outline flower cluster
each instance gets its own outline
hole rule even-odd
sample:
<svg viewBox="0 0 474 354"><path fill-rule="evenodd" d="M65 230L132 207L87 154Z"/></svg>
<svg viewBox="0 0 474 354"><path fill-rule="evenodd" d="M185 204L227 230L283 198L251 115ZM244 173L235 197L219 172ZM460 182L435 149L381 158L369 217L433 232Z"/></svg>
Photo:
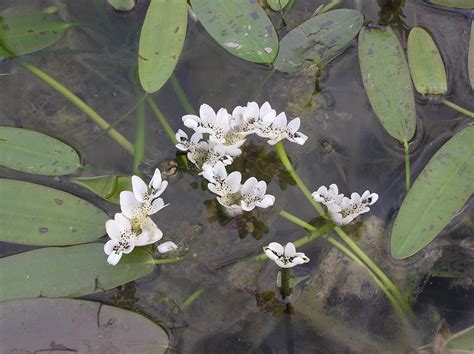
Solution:
<svg viewBox="0 0 474 354"><path fill-rule="evenodd" d="M357 193L352 193L350 198L346 197L342 194L339 194L338 188L336 184L331 184L328 189L324 186L322 186L316 191L312 193L313 198L318 202L320 202L326 206L332 220L338 225L345 225L350 223L359 215L370 211L369 206L373 205L378 199L378 194L374 193L370 193L367 189L361 196Z"/></svg>
<svg viewBox="0 0 474 354"><path fill-rule="evenodd" d="M148 186L139 176L132 176L132 187L133 191L124 191L120 193L120 199L121 213L116 213L114 219L106 221L106 230L110 239L104 246L104 250L108 257L107 262L112 265L116 265L119 261L124 253L127 254L131 252L135 246L142 246L152 244L162 239L163 233L157 226L150 217L151 216L166 206L162 198L158 197L163 193L166 188L168 183L162 180L160 171L157 168ZM163 253L177 249L176 244L170 241L160 244L158 247L159 252Z"/></svg>
<svg viewBox="0 0 474 354"><path fill-rule="evenodd" d="M274 204L275 198L271 195L265 194L267 186L265 181L259 181L252 176L241 185L242 175L237 171L228 174L225 167L232 163L234 158L242 153L241 147L251 133L267 139L269 144L273 145L284 139L303 145L308 137L299 131L300 123L300 118L295 118L288 123L286 116L284 112L277 114L267 101L260 108L256 102L249 102L246 107L239 106L234 109L230 115L227 110L222 108L216 112L207 104L200 105L199 115L186 115L182 117L184 125L195 131L190 138L181 128L176 134L177 148L182 151L186 151L188 159L200 169L202 175L209 181L208 190L218 195L217 200L232 215L252 210L256 207L266 208Z"/></svg>
<svg viewBox="0 0 474 354"><path fill-rule="evenodd" d="M297 265L309 262L310 259L303 253L299 252L296 252L296 249L293 243L289 242L284 248L280 243L272 242L267 246L263 248L266 255L269 259L274 261L281 268L291 268Z"/></svg>

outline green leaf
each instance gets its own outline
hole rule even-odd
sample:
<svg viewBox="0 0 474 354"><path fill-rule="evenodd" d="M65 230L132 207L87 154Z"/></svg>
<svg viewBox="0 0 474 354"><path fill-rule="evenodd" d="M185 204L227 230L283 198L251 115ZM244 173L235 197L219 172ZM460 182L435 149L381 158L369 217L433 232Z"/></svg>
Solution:
<svg viewBox="0 0 474 354"><path fill-rule="evenodd" d="M402 204L393 228L391 238L391 253L394 258L399 259L408 257L416 253L434 239L458 212L474 192L474 158L474 126L471 125L461 131L440 148L425 167L413 185Z"/></svg>
<svg viewBox="0 0 474 354"><path fill-rule="evenodd" d="M105 223L108 217L103 211L90 203L66 192L27 182L7 179L0 179L0 241L22 244L35 245L66 245L83 243L93 241L105 234Z"/></svg>
<svg viewBox="0 0 474 354"><path fill-rule="evenodd" d="M0 309L3 323L8 323L8 327L3 325L0 334L0 341L2 345L2 353L39 353L44 352L53 353L57 351L61 353L73 352L78 353L153 353L164 354L169 346L169 339L165 330L145 317L133 312L95 302L69 299L39 299L16 300L0 303Z"/></svg>
<svg viewBox="0 0 474 354"><path fill-rule="evenodd" d="M39 249L7 257L0 259L0 269L2 269L1 283L9 285L0 287L0 301L24 298L49 297L78 297L107 290L142 277L150 273L154 268L152 256L143 249L135 249L132 253L123 256L117 266L112 266L107 263L107 256L103 251L104 244L95 243L68 247L55 247Z"/></svg>
<svg viewBox="0 0 474 354"><path fill-rule="evenodd" d="M80 157L74 149L60 141L47 135L37 132L19 128L7 127L0 127L0 165L20 171L35 174L54 176L55 175L65 175L73 172L80 166Z"/></svg>
<svg viewBox="0 0 474 354"><path fill-rule="evenodd" d="M265 12L258 4L256 0L227 0L223 1L207 0L191 0L192 8L206 30L221 46L232 54L246 60L259 63L272 63L278 51L278 39L274 28L270 20Z"/></svg>
<svg viewBox="0 0 474 354"><path fill-rule="evenodd" d="M390 27L380 28L370 28L364 27L359 34L359 59L363 83L371 105L374 111L384 127L390 135L401 142L410 140L414 135L416 128L416 114L413 90L409 70L401 44L393 31Z"/></svg>
<svg viewBox="0 0 474 354"><path fill-rule="evenodd" d="M363 23L363 16L359 11L347 9L338 9L317 16L306 21L291 31L281 40L279 53L274 63L276 69L285 72L293 72L301 70L305 67L315 62L322 63L327 61L338 53L350 43L360 30Z"/></svg>
<svg viewBox="0 0 474 354"><path fill-rule="evenodd" d="M74 178L72 182L83 187L88 189L104 199L116 204L120 204L120 193L123 191L132 189L131 180L131 176L124 176L108 175L106 176L88 177Z"/></svg>
<svg viewBox="0 0 474 354"><path fill-rule="evenodd" d="M469 43L468 62L468 68L469 76L471 87L474 91L474 19L471 23L470 39Z"/></svg>
<svg viewBox="0 0 474 354"><path fill-rule="evenodd" d="M465 354L474 352L474 326L471 326L463 330L452 335L448 341L449 354L465 353Z"/></svg>
<svg viewBox="0 0 474 354"><path fill-rule="evenodd" d="M135 0L108 0L109 5L110 5L117 11L131 11L135 6Z"/></svg>
<svg viewBox="0 0 474 354"><path fill-rule="evenodd" d="M407 51L409 64L411 73L415 88L421 95L443 95L448 91L447 76L442 58L436 45L430 35L423 29L419 27L414 27L410 32L408 39L408 47Z"/></svg>
<svg viewBox="0 0 474 354"><path fill-rule="evenodd" d="M267 0L267 3L273 11L279 11L285 8L288 4L290 0Z"/></svg>
<svg viewBox="0 0 474 354"><path fill-rule="evenodd" d="M470 256L471 249L467 252L460 249L456 247L457 248L447 248L443 249L443 253L441 258L435 263L430 271L430 276L435 277L460 278L474 278L474 260L471 254Z"/></svg>
<svg viewBox="0 0 474 354"><path fill-rule="evenodd" d="M8 16L0 17L0 57L12 57L35 52L50 46L60 39L71 25L65 22L56 15L40 12L32 12L30 13L22 13Z"/></svg>
<svg viewBox="0 0 474 354"><path fill-rule="evenodd" d="M472 0L428 0L429 3L431 3L447 7L460 8L470 9L474 9L474 4Z"/></svg>
<svg viewBox="0 0 474 354"><path fill-rule="evenodd" d="M138 66L139 77L142 88L147 92L152 93L158 91L166 82L174 71L184 44L187 26L187 0L151 0L147 12L142 29L139 43Z"/></svg>

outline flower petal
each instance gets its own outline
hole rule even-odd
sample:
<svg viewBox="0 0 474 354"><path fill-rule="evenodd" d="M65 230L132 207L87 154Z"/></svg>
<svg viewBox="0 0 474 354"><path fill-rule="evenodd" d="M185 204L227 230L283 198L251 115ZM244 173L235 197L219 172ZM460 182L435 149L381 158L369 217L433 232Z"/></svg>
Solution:
<svg viewBox="0 0 474 354"><path fill-rule="evenodd" d="M111 265L115 266L120 260L122 256L122 252L112 252L109 256L108 255L107 262Z"/></svg>
<svg viewBox="0 0 474 354"><path fill-rule="evenodd" d="M290 132L294 134L296 132L297 132L299 128L301 123L300 118L295 118L289 122L287 126L287 127L290 131Z"/></svg>
<svg viewBox="0 0 474 354"><path fill-rule="evenodd" d="M284 254L285 257L294 257L296 254L296 249L293 243L289 242L288 242L285 247Z"/></svg>
<svg viewBox="0 0 474 354"><path fill-rule="evenodd" d="M161 253L165 253L178 249L178 247L174 242L170 241L167 241L159 245L158 246L158 251Z"/></svg>
<svg viewBox="0 0 474 354"><path fill-rule="evenodd" d="M266 247L271 251L278 257L282 257L284 254L284 247L280 244L276 242L272 242Z"/></svg>
<svg viewBox="0 0 474 354"><path fill-rule="evenodd" d="M241 185L241 180L242 176L240 172L239 171L235 171L231 173L230 173L226 179L226 184L228 187L228 193L234 194L235 193L240 189Z"/></svg>
<svg viewBox="0 0 474 354"><path fill-rule="evenodd" d="M132 185L133 193L136 199L140 202L144 202L145 198L148 193L148 187L143 180L139 177L135 175L133 175L131 181L132 179Z"/></svg>
<svg viewBox="0 0 474 354"><path fill-rule="evenodd" d="M120 194L120 203L121 209L123 214L130 219L133 218L134 215L136 211L141 205L141 203L137 200L132 192L128 191L122 191Z"/></svg>
<svg viewBox="0 0 474 354"><path fill-rule="evenodd" d="M108 240L104 245L104 252L108 255L110 255L112 253L113 249L116 244L116 241L114 240Z"/></svg>
<svg viewBox="0 0 474 354"><path fill-rule="evenodd" d="M165 204L162 198L157 198L152 201L150 208L147 213L147 215L152 215L154 214L168 205L170 204Z"/></svg>
<svg viewBox="0 0 474 354"><path fill-rule="evenodd" d="M203 123L211 123L215 122L216 118L216 114L214 110L208 105L206 104L202 104L200 107L199 114L200 112L200 118Z"/></svg>
<svg viewBox="0 0 474 354"><path fill-rule="evenodd" d="M157 168L156 168L153 176L149 184L149 188L155 189L155 190L159 188L162 182L162 178L160 170Z"/></svg>
<svg viewBox="0 0 474 354"><path fill-rule="evenodd" d="M112 240L118 240L122 232L120 226L120 225L117 221L113 220L108 220L105 225L107 233Z"/></svg>

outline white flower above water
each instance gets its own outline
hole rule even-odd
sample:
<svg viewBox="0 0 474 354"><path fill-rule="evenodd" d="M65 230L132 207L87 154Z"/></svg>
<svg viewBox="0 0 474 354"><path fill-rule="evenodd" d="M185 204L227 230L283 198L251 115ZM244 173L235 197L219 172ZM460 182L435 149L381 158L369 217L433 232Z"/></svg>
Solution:
<svg viewBox="0 0 474 354"><path fill-rule="evenodd" d="M280 244L276 242L271 242L267 247L262 247L267 257L272 260L281 268L291 268L297 265L306 263L310 261L310 260L305 254L300 252L296 252L296 249L293 243L290 242L284 247Z"/></svg>
<svg viewBox="0 0 474 354"><path fill-rule="evenodd" d="M248 102L246 107L238 106L232 111L231 125L232 129L240 134L247 135L254 133L256 133L257 129L262 129L268 127L272 123L276 116L276 111L272 109L269 103L265 102L260 108L256 102Z"/></svg>
<svg viewBox="0 0 474 354"><path fill-rule="evenodd" d="M203 177L209 181L208 188L211 192L216 194L219 196L224 196L230 194L234 194L238 192L240 188L240 184L242 176L240 172L236 171L233 172L228 175L223 163L219 161L213 168L208 168L203 171Z"/></svg>
<svg viewBox="0 0 474 354"><path fill-rule="evenodd" d="M246 211L252 211L255 207L266 208L273 205L275 201L275 197L269 194L265 194L266 192L267 185L265 181L258 181L255 177L251 177L242 185L240 193L241 193L241 205L242 209Z"/></svg>
<svg viewBox="0 0 474 354"><path fill-rule="evenodd" d="M264 128L256 130L256 134L265 138L269 138L268 142L271 146L282 140L287 139L300 145L303 145L306 141L308 137L302 133L298 131L300 127L300 118L295 118L288 123L286 115L283 111L282 113L278 114L270 125Z"/></svg>
<svg viewBox="0 0 474 354"><path fill-rule="evenodd" d="M104 251L108 256L107 262L112 265L116 265L122 257L123 253L127 254L133 251L138 235L132 231L132 228L130 222L123 214L117 213L114 219L106 221L106 231L110 238L110 239L104 246Z"/></svg>

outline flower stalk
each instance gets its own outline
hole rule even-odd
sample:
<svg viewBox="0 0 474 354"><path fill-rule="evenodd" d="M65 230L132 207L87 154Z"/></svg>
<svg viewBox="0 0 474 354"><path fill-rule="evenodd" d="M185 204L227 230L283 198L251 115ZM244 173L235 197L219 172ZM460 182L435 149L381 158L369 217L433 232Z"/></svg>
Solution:
<svg viewBox="0 0 474 354"><path fill-rule="evenodd" d="M403 142L404 147L405 165L405 172L406 188L407 192L410 190L411 186L411 176L410 169L409 150L409 146L407 141L406 138Z"/></svg>
<svg viewBox="0 0 474 354"><path fill-rule="evenodd" d="M281 276L281 283L280 290L283 300L284 300L290 296L291 291L290 287L291 273L291 268L281 268L280 272Z"/></svg>
<svg viewBox="0 0 474 354"><path fill-rule="evenodd" d="M441 102L442 103L451 108L471 118L474 118L474 113L446 99L442 99Z"/></svg>
<svg viewBox="0 0 474 354"><path fill-rule="evenodd" d="M181 256L178 257L168 258L154 259L150 261L149 262L155 265L166 264L179 262L184 260L187 257Z"/></svg>

